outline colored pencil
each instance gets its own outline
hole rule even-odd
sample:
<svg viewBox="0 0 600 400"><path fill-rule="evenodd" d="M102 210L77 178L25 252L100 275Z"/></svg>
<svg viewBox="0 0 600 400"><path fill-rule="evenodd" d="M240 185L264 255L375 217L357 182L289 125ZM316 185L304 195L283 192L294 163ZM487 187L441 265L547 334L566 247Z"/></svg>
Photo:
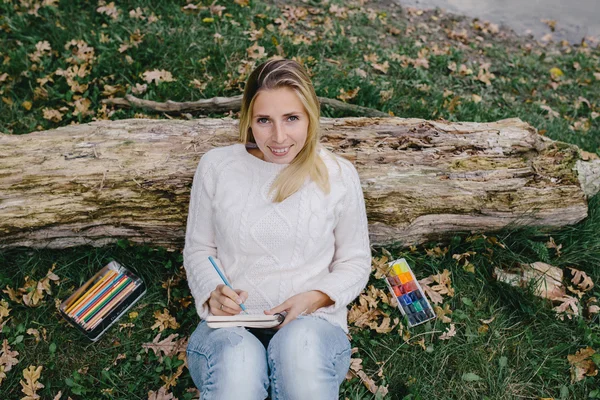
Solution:
<svg viewBox="0 0 600 400"><path fill-rule="evenodd" d="M217 265L211 255L208 258L210 262L213 266L216 271L219 275L226 286L235 291L225 276L221 271ZM238 304L245 314L247 313L246 310L245 305L242 303Z"/></svg>
<svg viewBox="0 0 600 400"><path fill-rule="evenodd" d="M121 304L123 299L130 295L138 286L134 281L134 284L125 289L109 303L93 318L89 322L84 324L84 328L88 330L93 330L117 305Z"/></svg>
<svg viewBox="0 0 600 400"><path fill-rule="evenodd" d="M86 298L86 300L73 309L71 312L72 317L75 318L80 314L83 309L84 309L100 295L110 288L116 281L120 279L124 275L121 273L116 276L114 276L108 280L92 294Z"/></svg>
<svg viewBox="0 0 600 400"><path fill-rule="evenodd" d="M82 320L87 323L112 299L122 291L122 290L133 282L130 278L126 278L128 279L124 280L103 298L103 300L99 303L84 316L82 316Z"/></svg>
<svg viewBox="0 0 600 400"><path fill-rule="evenodd" d="M69 314L73 309L92 295L111 278L118 272L114 270L111 270L101 278L93 287L82 294L76 302L75 302L65 310L65 313Z"/></svg>
<svg viewBox="0 0 600 400"><path fill-rule="evenodd" d="M88 314L88 312L107 296L113 289L128 278L123 274L121 274L111 282L111 284L104 289L88 302L85 305L85 306L76 313L75 318L80 321L84 316Z"/></svg>

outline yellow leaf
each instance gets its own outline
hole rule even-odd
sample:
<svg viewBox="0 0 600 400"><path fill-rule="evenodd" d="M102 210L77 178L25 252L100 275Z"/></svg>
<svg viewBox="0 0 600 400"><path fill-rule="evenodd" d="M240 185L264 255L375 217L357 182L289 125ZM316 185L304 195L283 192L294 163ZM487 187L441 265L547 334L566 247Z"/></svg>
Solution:
<svg viewBox="0 0 600 400"><path fill-rule="evenodd" d="M210 17L206 17L202 19L202 22L207 23L209 23L214 22L214 18Z"/></svg>
<svg viewBox="0 0 600 400"><path fill-rule="evenodd" d="M562 76L564 75L563 71L560 69L556 67L554 67L550 69L551 78L556 81Z"/></svg>
<svg viewBox="0 0 600 400"><path fill-rule="evenodd" d="M156 320L154 325L150 328L153 329L159 328L160 333L165 329L169 328L174 329L178 329L179 325L176 321L175 317L171 316L168 310L165 308L162 313L158 310L154 312L154 316Z"/></svg>
<svg viewBox="0 0 600 400"><path fill-rule="evenodd" d="M7 105L12 106L13 102L14 101L10 98L6 97L2 97L2 101L7 104Z"/></svg>
<svg viewBox="0 0 600 400"><path fill-rule="evenodd" d="M26 109L28 112L32 107L32 103L29 101L25 101L21 104L22 106L22 107Z"/></svg>

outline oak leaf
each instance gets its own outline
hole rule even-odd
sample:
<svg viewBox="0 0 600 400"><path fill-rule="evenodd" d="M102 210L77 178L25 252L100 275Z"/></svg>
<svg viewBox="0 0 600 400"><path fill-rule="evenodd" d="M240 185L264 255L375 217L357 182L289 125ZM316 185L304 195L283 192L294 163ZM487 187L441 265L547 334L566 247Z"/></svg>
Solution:
<svg viewBox="0 0 600 400"><path fill-rule="evenodd" d="M36 394L37 390L41 389L45 387L42 383L38 381L41 375L41 372L43 368L42 366L34 367L36 366L29 366L27 369L23 370L23 375L26 381L20 380L20 384L22 385L22 391L26 396L20 400L35 400L40 399L40 395Z"/></svg>
<svg viewBox="0 0 600 400"><path fill-rule="evenodd" d="M456 333L455 324L450 324L450 327L445 329L447 330L438 338L441 340L448 340L456 335Z"/></svg>
<svg viewBox="0 0 600 400"><path fill-rule="evenodd" d="M172 82L177 80L172 76L171 72L164 70L158 70L156 69L151 71L145 71L143 74L143 78L146 82L150 83L154 82L157 85L162 82Z"/></svg>
<svg viewBox="0 0 600 400"><path fill-rule="evenodd" d="M596 352L590 346L577 351L576 354L566 356L570 365L571 381L573 383L583 380L587 376L596 376L598 373L598 367L591 358Z"/></svg>
<svg viewBox="0 0 600 400"><path fill-rule="evenodd" d="M591 290L594 286L594 284L590 277L584 272L573 268L568 268L571 272L573 276L571 280L577 287L583 291L587 291Z"/></svg>
<svg viewBox="0 0 600 400"><path fill-rule="evenodd" d="M119 13L119 11L116 6L114 2L110 2L109 4L102 4L105 2L100 2L101 6L95 10L99 13L104 14L110 17L114 20L118 19Z"/></svg>
<svg viewBox="0 0 600 400"><path fill-rule="evenodd" d="M159 388L158 392L150 391L148 393L148 400L177 400L172 393L168 393L167 390L168 390L165 386L161 386L163 387Z"/></svg>
<svg viewBox="0 0 600 400"><path fill-rule="evenodd" d="M557 314L557 319L564 320L565 315L568 319L572 319L573 316L579 315L579 304L577 298L570 296L566 295L561 298L556 300L562 302L559 306L552 308Z"/></svg>
<svg viewBox="0 0 600 400"><path fill-rule="evenodd" d="M162 313L157 310L153 313L156 320L154 325L150 328L154 329L158 328L161 333L163 330L168 328L175 329L179 328L179 325L176 320L175 317L170 315L168 309L164 308Z"/></svg>
<svg viewBox="0 0 600 400"><path fill-rule="evenodd" d="M179 352L186 350L187 342L187 338L182 338L175 341L173 340L179 336L178 334L171 334L164 339L159 341L161 333L158 333L152 342L142 344L142 348L147 352L151 350L159 357L159 361L161 364L164 356L172 356Z"/></svg>

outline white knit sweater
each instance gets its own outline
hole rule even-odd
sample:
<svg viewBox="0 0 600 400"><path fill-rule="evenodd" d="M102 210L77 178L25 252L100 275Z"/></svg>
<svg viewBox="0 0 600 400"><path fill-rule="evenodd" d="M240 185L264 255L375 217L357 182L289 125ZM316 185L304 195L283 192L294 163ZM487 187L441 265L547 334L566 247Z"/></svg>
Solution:
<svg viewBox="0 0 600 400"><path fill-rule="evenodd" d="M263 161L247 152L244 143L209 150L200 160L193 181L183 256L188 282L200 318L204 319L211 314L205 303L216 286L223 283L207 257L213 257L233 287L247 291L249 296L244 303L249 314L259 314L280 304L293 295L306 291L319 290L328 295L336 304L318 310L314 313L347 331L347 305L355 299L367 284L371 268L371 255L364 198L356 168L347 160L336 156L340 166L323 152L320 153L329 170L331 190L326 196L317 185L308 179L300 190L280 203L273 203L274 193L268 196L268 190L278 174L288 164L279 164Z"/></svg>

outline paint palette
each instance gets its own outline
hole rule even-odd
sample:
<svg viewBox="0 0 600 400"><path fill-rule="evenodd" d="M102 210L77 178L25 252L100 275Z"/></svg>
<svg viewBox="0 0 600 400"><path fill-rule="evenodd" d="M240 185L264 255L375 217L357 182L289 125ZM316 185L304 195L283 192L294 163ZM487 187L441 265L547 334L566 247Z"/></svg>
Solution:
<svg viewBox="0 0 600 400"><path fill-rule="evenodd" d="M403 315L407 318L409 327L415 326L435 318L436 316L422 289L405 259L402 258L389 263L389 270L386 276L386 282L390 291L396 298L398 303L398 307Z"/></svg>

